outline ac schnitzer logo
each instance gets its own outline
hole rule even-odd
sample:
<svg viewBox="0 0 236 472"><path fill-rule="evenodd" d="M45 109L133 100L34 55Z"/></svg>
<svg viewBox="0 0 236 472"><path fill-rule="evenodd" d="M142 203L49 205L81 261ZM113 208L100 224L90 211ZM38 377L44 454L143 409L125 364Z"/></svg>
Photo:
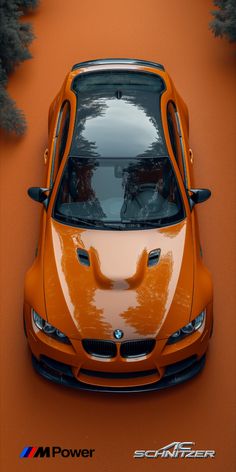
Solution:
<svg viewBox="0 0 236 472"><path fill-rule="evenodd" d="M193 442L173 442L157 450L135 450L133 458L146 458L150 459L161 458L214 458L217 453L213 450L195 450L191 448L196 444Z"/></svg>

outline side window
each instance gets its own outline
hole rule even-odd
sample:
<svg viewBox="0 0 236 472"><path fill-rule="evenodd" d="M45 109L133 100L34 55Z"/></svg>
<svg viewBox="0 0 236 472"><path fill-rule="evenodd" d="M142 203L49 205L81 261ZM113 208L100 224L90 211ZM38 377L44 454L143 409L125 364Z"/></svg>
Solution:
<svg viewBox="0 0 236 472"><path fill-rule="evenodd" d="M67 100L62 106L58 120L53 155L53 160L51 174L51 186L53 185L63 157L67 141L68 132L69 128L70 116L70 105Z"/></svg>
<svg viewBox="0 0 236 472"><path fill-rule="evenodd" d="M184 182L185 182L186 178L185 173L184 159L182 139L180 131L180 127L178 119L178 115L175 107L173 103L174 102L169 102L167 108L167 117L169 134L173 152L179 168L182 177Z"/></svg>

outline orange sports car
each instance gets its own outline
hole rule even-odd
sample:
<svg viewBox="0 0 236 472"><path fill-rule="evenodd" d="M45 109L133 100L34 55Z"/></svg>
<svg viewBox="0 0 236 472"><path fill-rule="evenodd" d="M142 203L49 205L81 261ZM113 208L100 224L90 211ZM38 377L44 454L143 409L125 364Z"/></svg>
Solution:
<svg viewBox="0 0 236 472"><path fill-rule="evenodd" d="M73 66L49 110L49 144L43 158L48 172L45 187L33 187L28 190L29 196L42 204L41 227L36 259L26 275L24 306L24 325L35 369L46 378L61 384L85 390L127 392L155 390L175 385L194 376L202 369L213 325L212 304L212 279L202 260L195 205L206 200L211 194L210 190L194 188L192 174L193 154L189 146L188 133L189 124L187 107L176 90L171 79L161 64L137 59L103 59L80 63Z"/></svg>

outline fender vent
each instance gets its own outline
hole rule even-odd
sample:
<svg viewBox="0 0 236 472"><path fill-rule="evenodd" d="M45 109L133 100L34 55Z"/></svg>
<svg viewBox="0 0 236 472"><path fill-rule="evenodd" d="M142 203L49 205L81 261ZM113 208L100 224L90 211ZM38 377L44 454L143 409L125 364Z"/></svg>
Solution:
<svg viewBox="0 0 236 472"><path fill-rule="evenodd" d="M157 264L159 261L161 250L159 249L154 249L156 250L152 250L149 254L148 261L148 266L151 267Z"/></svg>
<svg viewBox="0 0 236 472"><path fill-rule="evenodd" d="M77 248L77 253L79 261L82 265L89 266L90 266L90 262L89 255L87 251L79 248L78 250Z"/></svg>

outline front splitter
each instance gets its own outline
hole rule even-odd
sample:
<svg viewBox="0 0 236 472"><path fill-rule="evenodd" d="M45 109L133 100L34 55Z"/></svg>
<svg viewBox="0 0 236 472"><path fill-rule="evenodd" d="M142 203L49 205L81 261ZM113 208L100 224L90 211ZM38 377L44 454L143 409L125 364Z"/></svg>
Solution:
<svg viewBox="0 0 236 472"><path fill-rule="evenodd" d="M155 391L175 386L192 378L198 374L203 368L205 364L206 355L204 354L200 359L196 360L182 370L170 375L162 377L163 378L154 383L139 386L125 387L120 387L100 386L88 384L80 381L75 378L70 370L70 367L55 361L54 362L53 367L51 367L41 360L32 355L32 362L35 370L46 379L58 384L85 391L116 393L134 393Z"/></svg>

